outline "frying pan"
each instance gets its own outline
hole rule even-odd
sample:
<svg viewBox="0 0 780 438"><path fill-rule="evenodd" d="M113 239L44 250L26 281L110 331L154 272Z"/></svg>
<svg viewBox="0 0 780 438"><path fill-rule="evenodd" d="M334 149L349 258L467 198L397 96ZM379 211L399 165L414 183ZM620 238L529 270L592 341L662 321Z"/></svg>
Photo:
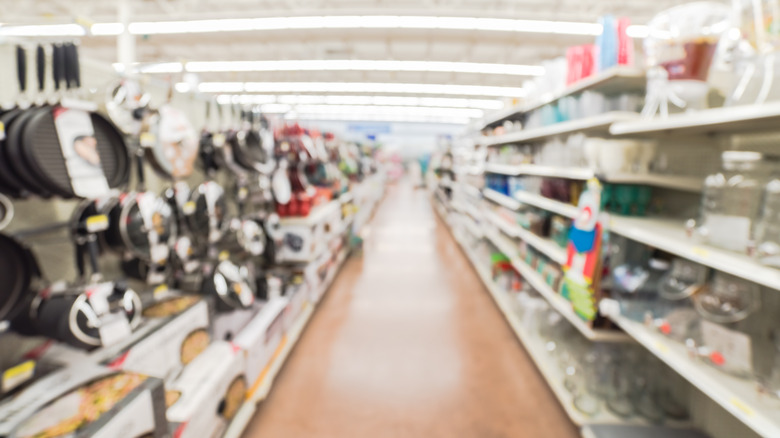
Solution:
<svg viewBox="0 0 780 438"><path fill-rule="evenodd" d="M178 180L186 178L192 174L199 150L199 139L186 114L169 104L165 104L158 111L148 113L145 122L148 130L154 140L146 144L142 143L147 157L154 170L164 178Z"/></svg>
<svg viewBox="0 0 780 438"><path fill-rule="evenodd" d="M213 295L217 297L217 309L224 311L249 308L254 302L256 290L254 275L249 265L237 265L227 259L220 262L214 269L213 273L207 280L203 282L202 293L209 295Z"/></svg>
<svg viewBox="0 0 780 438"><path fill-rule="evenodd" d="M21 306L31 281L34 277L38 277L40 273L37 262L30 249L17 240L7 235L0 234L0 320L11 319L21 310Z"/></svg>
<svg viewBox="0 0 780 438"><path fill-rule="evenodd" d="M255 170L259 172L264 170L263 164L267 157L263 145L260 133L255 130L251 112L247 111L242 111L243 126L238 130L233 132L228 139L236 162L247 170Z"/></svg>
<svg viewBox="0 0 780 438"><path fill-rule="evenodd" d="M6 157L3 151L4 150L7 136L7 129L16 118L21 114L22 110L18 101L16 107L5 112L0 117L0 125L2 125L2 136L0 136L0 192L8 194L14 197L20 197L24 191L23 185L18 181L14 167ZM27 67L26 52L22 47L16 46L16 59L17 75L20 98L26 91L26 85Z"/></svg>
<svg viewBox="0 0 780 438"><path fill-rule="evenodd" d="M41 298L34 312L36 325L40 334L80 348L89 349L102 345L101 330L112 318L125 318L130 329L136 329L141 322L142 306L140 298L135 291L119 283L102 283L58 294L50 294Z"/></svg>
<svg viewBox="0 0 780 438"><path fill-rule="evenodd" d="M122 135L112 123L99 114L78 109L59 106L46 107L23 114L10 128L8 153L21 158L31 172L26 175L26 182L35 181L38 194L50 191L67 198L99 195L94 188L103 177L110 188L115 188L126 184L129 176L129 156ZM95 169L95 163L74 150L73 154L66 158L61 146L59 132L67 126L58 126L57 121L61 117L72 125L75 120L82 124L82 129L88 137L89 130L93 130L99 167ZM75 45L70 44L54 49L55 69L55 89L61 78L56 75L64 71L67 85L80 87L80 73L78 67L78 54ZM82 169L87 168L88 175L77 184L76 175L72 175L73 168L67 164L71 159L79 162ZM76 136L74 143L82 136Z"/></svg>
<svg viewBox="0 0 780 438"><path fill-rule="evenodd" d="M199 239L201 244L210 244L218 242L221 238L225 227L227 208L224 189L220 185L213 181L206 181L198 186L192 193L188 211L185 211L189 228L195 238Z"/></svg>

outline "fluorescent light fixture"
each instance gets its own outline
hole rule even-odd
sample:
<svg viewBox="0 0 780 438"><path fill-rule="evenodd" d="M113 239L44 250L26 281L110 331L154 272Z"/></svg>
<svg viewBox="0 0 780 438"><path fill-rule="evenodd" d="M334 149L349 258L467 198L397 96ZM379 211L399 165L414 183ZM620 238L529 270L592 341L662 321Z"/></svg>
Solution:
<svg viewBox="0 0 780 438"><path fill-rule="evenodd" d="M263 93L267 94L280 93L364 93L411 94L458 95L504 97L523 97L525 92L521 87L480 86L476 85L425 84L352 82L209 82L204 82L199 85L199 91L209 93Z"/></svg>
<svg viewBox="0 0 780 438"><path fill-rule="evenodd" d="M436 107L396 106L362 105L315 105L303 104L295 106L295 110L299 113L312 113L351 114L382 115L382 116L391 115L404 116L402 115L417 116L444 117L473 118L481 118L484 114L483 110L475 109Z"/></svg>
<svg viewBox="0 0 780 438"><path fill-rule="evenodd" d="M649 28L644 25L631 25L627 27L626 32L627 35L632 38L641 39L646 38L649 34Z"/></svg>
<svg viewBox="0 0 780 438"><path fill-rule="evenodd" d="M138 66L137 69L140 73L181 73L183 70L183 65L179 62L164 62L160 63L145 64Z"/></svg>
<svg viewBox="0 0 780 438"><path fill-rule="evenodd" d="M446 124L465 125L469 124L472 120L468 118L448 117L415 116L403 115L377 115L361 113L344 114L322 113L314 113L310 114L304 113L291 113L285 114L285 119L290 120L323 121L360 121L383 122L406 123Z"/></svg>
<svg viewBox="0 0 780 438"><path fill-rule="evenodd" d="M137 35L253 31L307 29L443 29L456 30L579 35L592 36L598 35L603 31L599 23L492 18L418 16L334 16L278 17L223 19L180 21L136 22L128 24L128 32ZM53 24L49 25L17 26L3 26L0 35L17 36L82 36L87 34L82 26L75 24ZM120 35L125 28L120 22L94 23L90 28L91 35L106 36ZM641 38L648 33L639 26L629 26L628 32L631 37Z"/></svg>
<svg viewBox="0 0 780 438"><path fill-rule="evenodd" d="M540 76L544 74L544 66L485 63L453 62L421 61L371 60L274 60L272 61L225 61L203 62L188 62L185 67L188 72L225 72L248 71L392 71L443 72L452 73L466 73L535 76Z"/></svg>
<svg viewBox="0 0 780 438"><path fill-rule="evenodd" d="M308 17L279 17L223 19L184 21L146 22L137 22L129 24L129 31L134 34L162 34L219 32L306 29L345 29L368 28L395 29L439 29L497 31L531 33L546 33L580 35L597 35L601 33L601 25L593 23L512 19L496 18L414 16L310 16Z"/></svg>
<svg viewBox="0 0 780 438"><path fill-rule="evenodd" d="M268 95L246 94L239 96L239 102L243 104L256 104L279 103L292 105L305 104L352 105L414 106L465 108L473 108L485 110L498 110L504 108L504 103L496 99L434 98L425 98L401 96L340 95ZM217 100L223 103L232 102L230 95L220 95Z"/></svg>
<svg viewBox="0 0 780 438"><path fill-rule="evenodd" d="M30 37L47 36L65 36L76 37L86 35L85 28L77 24L55 24L51 25L39 25L17 26L4 26L0 27L0 35L5 36Z"/></svg>

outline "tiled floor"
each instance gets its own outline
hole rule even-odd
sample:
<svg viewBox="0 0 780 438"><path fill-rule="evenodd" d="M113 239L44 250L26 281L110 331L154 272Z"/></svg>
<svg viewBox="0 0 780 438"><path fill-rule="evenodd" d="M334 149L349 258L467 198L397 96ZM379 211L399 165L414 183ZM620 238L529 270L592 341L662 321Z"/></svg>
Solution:
<svg viewBox="0 0 780 438"><path fill-rule="evenodd" d="M281 372L270 395L246 430L245 437L415 437L546 437L565 438L579 435L534 367L443 224L437 221L425 192L403 183L390 188L371 225L362 257L351 257L337 279Z"/></svg>

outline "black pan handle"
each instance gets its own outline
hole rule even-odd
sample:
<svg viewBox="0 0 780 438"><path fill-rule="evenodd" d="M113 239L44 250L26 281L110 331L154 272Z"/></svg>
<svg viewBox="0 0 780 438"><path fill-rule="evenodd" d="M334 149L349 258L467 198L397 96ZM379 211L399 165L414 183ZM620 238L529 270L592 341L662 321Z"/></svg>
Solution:
<svg viewBox="0 0 780 438"><path fill-rule="evenodd" d="M75 43L71 43L69 47L70 47L71 62L72 68L72 76L76 90L77 89L81 88L81 78L80 63L79 56L78 47Z"/></svg>
<svg viewBox="0 0 780 438"><path fill-rule="evenodd" d="M66 84L67 89L72 89L75 85L73 64L72 59L71 43L65 43L62 47L62 59L64 63L63 66L64 77Z"/></svg>
<svg viewBox="0 0 780 438"><path fill-rule="evenodd" d="M36 60L37 76L39 92L43 92L45 87L45 72L46 64L45 53L44 49L42 45L38 45L36 49Z"/></svg>
<svg viewBox="0 0 780 438"><path fill-rule="evenodd" d="M76 250L76 258L75 256L76 262L77 272L80 279L84 279L86 274L85 267L85 249L84 244L80 243L76 243L75 252Z"/></svg>
<svg viewBox="0 0 780 438"><path fill-rule="evenodd" d="M100 272L98 261L99 259L99 250L97 238L95 234L88 234L86 243L88 251L90 264L93 275L95 274L99 274Z"/></svg>
<svg viewBox="0 0 780 438"><path fill-rule="evenodd" d="M136 152L135 156L137 171L137 176L138 180L137 185L137 190L140 192L145 190L145 181L144 162L144 158L143 156L144 152L142 147L139 147Z"/></svg>
<svg viewBox="0 0 780 438"><path fill-rule="evenodd" d="M63 80L65 80L65 66L66 62L62 45L55 44L53 47L52 57L53 63L53 69L52 69L55 86L55 90L60 90Z"/></svg>
<svg viewBox="0 0 780 438"><path fill-rule="evenodd" d="M26 89L27 69L27 64L26 53L25 49L20 46L16 46L16 54L17 74L17 78L19 85L20 91L25 93Z"/></svg>

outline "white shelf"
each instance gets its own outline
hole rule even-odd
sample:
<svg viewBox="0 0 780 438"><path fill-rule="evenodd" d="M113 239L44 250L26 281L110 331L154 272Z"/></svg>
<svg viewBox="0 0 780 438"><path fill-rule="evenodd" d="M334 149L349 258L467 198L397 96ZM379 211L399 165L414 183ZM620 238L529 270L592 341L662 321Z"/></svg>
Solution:
<svg viewBox="0 0 780 438"><path fill-rule="evenodd" d="M693 135L729 134L750 133L760 131L780 131L780 101L761 105L748 105L718 108L673 115L663 118L644 119L617 123L610 128L610 134L618 136L629 136L642 138Z"/></svg>
<svg viewBox="0 0 780 438"><path fill-rule="evenodd" d="M485 188L483 191L483 194L485 198L490 200L509 209L516 210L520 208L520 202L508 196L502 194L494 190Z"/></svg>
<svg viewBox="0 0 780 438"><path fill-rule="evenodd" d="M473 197L480 198L482 198L482 194L481 190L474 186L470 184L463 182L462 181L461 186L465 192L469 195Z"/></svg>
<svg viewBox="0 0 780 438"><path fill-rule="evenodd" d="M340 195L338 199L339 203L344 204L351 202L354 198L354 194L351 190Z"/></svg>
<svg viewBox="0 0 780 438"><path fill-rule="evenodd" d="M544 341L533 335L529 329L523 326L522 322L514 311L507 293L500 289L492 280L488 272L481 266L468 248L461 244L464 251L488 291L518 339L521 343L563 408L573 423L579 426L590 424L644 424L641 420L636 420L627 421L610 413L606 408L602 407L601 412L594 417L589 417L576 410L571 393L563 386L564 376L557 363L550 357L544 345Z"/></svg>
<svg viewBox="0 0 780 438"><path fill-rule="evenodd" d="M532 102L502 110L484 119L484 127L491 125L518 114L528 112L567 96L573 95L588 90L602 93L608 95L622 93L643 92L646 86L645 72L641 69L625 66L616 66L579 81L558 93L549 93L541 96Z"/></svg>
<svg viewBox="0 0 780 438"><path fill-rule="evenodd" d="M639 117L638 113L626 112L609 112L599 115L585 118L563 122L541 127L521 130L503 135L490 137L484 137L480 140L481 144L490 147L513 143L531 142L561 135L576 133L586 133L596 135L609 133L609 129L612 124L617 122L633 120Z"/></svg>
<svg viewBox="0 0 780 438"><path fill-rule="evenodd" d="M578 215L578 207L558 201L546 198L542 196L523 191L519 191L514 194L514 198L520 203L534 206L535 207L550 211L566 217L573 218Z"/></svg>
<svg viewBox="0 0 780 438"><path fill-rule="evenodd" d="M600 174L590 169L582 168L549 166L529 164L511 165L486 163L485 168L486 172L511 176L527 175L578 180L586 180L597 177L603 181L616 184L634 184L647 185L694 192L701 192L703 184L703 177L694 177L667 175L644 173Z"/></svg>
<svg viewBox="0 0 780 438"><path fill-rule="evenodd" d="M487 231L485 235L500 251L510 258L511 264L530 285L541 295L585 337L590 340L596 342L626 342L630 340L626 334L617 331L599 330L594 329L574 312L571 303L561 296L549 286L540 274L524 262L518 259L516 250L512 250L510 245L501 237Z"/></svg>
<svg viewBox="0 0 780 438"><path fill-rule="evenodd" d="M555 262L561 265L565 263L567 258L566 254L566 250L562 248L554 242L549 239L538 236L530 231L525 229L518 225L508 223L508 222L495 213L487 211L486 215L491 222L509 236L523 240L534 248L548 257Z"/></svg>
<svg viewBox="0 0 780 438"><path fill-rule="evenodd" d="M767 437L780 437L780 402L765 394L760 394L757 390L756 383L728 375L690 357L686 347L648 329L643 325L619 315L608 316L629 335L705 394L759 435Z"/></svg>
<svg viewBox="0 0 780 438"><path fill-rule="evenodd" d="M765 286L776 290L780 289L780 270L762 265L746 255L705 245L700 245L687 235L683 223L671 220L612 216L609 221L609 228L612 232L715 269Z"/></svg>

